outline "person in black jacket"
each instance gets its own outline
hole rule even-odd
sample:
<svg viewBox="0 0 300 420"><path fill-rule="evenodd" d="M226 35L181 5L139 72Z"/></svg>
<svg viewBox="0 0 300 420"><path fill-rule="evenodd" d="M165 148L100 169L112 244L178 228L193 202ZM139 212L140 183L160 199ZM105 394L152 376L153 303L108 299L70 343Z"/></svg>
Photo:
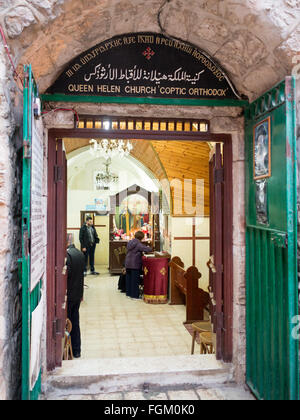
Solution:
<svg viewBox="0 0 300 420"><path fill-rule="evenodd" d="M67 285L68 307L68 317L72 324L71 339L74 358L78 358L81 357L81 339L80 326L79 311L81 302L83 298L84 284L84 280L85 258L83 253L77 249L74 245L70 245L67 251L67 270L68 276Z"/></svg>
<svg viewBox="0 0 300 420"><path fill-rule="evenodd" d="M93 224L92 217L88 216L85 223L80 230L80 234L79 237L82 249L85 256L85 275L87 274L88 260L90 264L91 274L94 275L99 275L99 273L95 271L95 265L94 267L96 246L100 241L97 232Z"/></svg>

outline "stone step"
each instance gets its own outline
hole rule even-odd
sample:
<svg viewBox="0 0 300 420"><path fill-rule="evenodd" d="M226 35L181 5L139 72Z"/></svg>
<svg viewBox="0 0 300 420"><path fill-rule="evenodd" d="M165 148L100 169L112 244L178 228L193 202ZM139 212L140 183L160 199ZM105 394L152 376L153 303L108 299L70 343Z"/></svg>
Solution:
<svg viewBox="0 0 300 420"><path fill-rule="evenodd" d="M48 399L52 395L56 397L68 395L79 395L135 391L156 387L181 386L204 386L219 385L232 382L232 364L225 364L216 360L214 355L195 355L193 356L184 356L111 359L63 361L63 366L49 375L43 389L43 393Z"/></svg>

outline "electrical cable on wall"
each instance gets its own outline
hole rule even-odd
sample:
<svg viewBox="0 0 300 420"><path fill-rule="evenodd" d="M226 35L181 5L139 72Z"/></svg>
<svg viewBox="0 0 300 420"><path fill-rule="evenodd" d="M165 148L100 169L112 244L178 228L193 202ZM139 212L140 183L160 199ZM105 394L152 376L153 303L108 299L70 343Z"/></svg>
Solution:
<svg viewBox="0 0 300 420"><path fill-rule="evenodd" d="M167 3L171 3L171 0L165 0L163 4L161 6L159 10L157 15L157 19L158 25L160 29L162 34L166 36L166 37L176 41L178 41L182 43L185 43L185 41L177 37L171 35L167 33L162 24L161 20L161 16L164 9L167 4Z"/></svg>
<svg viewBox="0 0 300 420"><path fill-rule="evenodd" d="M161 6L158 12L157 19L158 24L162 33L166 35L167 35L162 25L161 20L161 15L163 11L163 10L167 3L170 3L171 0L165 0L163 4Z"/></svg>
<svg viewBox="0 0 300 420"><path fill-rule="evenodd" d="M187 41L173 35L171 35L168 33L167 32L163 26L161 19L162 12L163 12L165 7L169 2L170 4L172 0L165 0L163 4L161 6L159 10L157 15L157 19L158 25L160 29L162 34L168 38L172 40L177 41L181 43L186 44Z"/></svg>
<svg viewBox="0 0 300 420"><path fill-rule="evenodd" d="M9 49L4 32L4 31L1 25L0 26L0 32L4 47L4 48L9 59L9 60L14 72L14 77L15 75L16 79L19 79L22 87L23 85L23 80L22 78L17 71L11 56ZM22 89L17 85L17 86L22 92Z"/></svg>
<svg viewBox="0 0 300 420"><path fill-rule="evenodd" d="M186 41L178 37L168 34L166 30L165 30L161 21L161 17L162 13L164 10L165 6L169 3L171 3L172 0L165 0L163 4L161 6L158 12L157 17L157 22L161 32L164 36L174 41L177 41L183 44L186 44Z"/></svg>

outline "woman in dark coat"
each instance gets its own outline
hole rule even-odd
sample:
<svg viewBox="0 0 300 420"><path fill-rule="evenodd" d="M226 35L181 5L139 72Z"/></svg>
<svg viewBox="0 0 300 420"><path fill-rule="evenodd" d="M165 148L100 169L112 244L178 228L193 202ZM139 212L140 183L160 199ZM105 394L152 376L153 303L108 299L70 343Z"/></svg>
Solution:
<svg viewBox="0 0 300 420"><path fill-rule="evenodd" d="M131 240L127 246L127 254L125 262L126 272L126 295L131 298L135 299L139 299L139 293L140 275L142 267L142 254L152 252L151 248L143 244L142 241L144 238L144 232L138 231L135 235L135 239Z"/></svg>

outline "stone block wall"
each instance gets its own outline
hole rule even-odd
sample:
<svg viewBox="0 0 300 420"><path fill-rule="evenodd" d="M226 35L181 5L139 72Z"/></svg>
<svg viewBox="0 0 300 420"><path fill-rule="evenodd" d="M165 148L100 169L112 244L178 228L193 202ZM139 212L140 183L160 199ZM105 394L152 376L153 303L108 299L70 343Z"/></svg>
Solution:
<svg viewBox="0 0 300 420"><path fill-rule="evenodd" d="M300 0L288 0L172 0L167 2L161 14L161 24L168 34L184 39L204 49L218 60L226 70L240 91L253 100L292 71L294 56L299 53L300 21ZM158 11L164 0L50 0L0 0L0 22L9 40L10 47L17 65L32 63L35 76L42 91L46 90L57 77L68 61L97 43L116 35L128 32L147 31L160 31L157 18ZM10 399L19 397L20 383L20 364L21 354L20 327L21 313L20 290L17 273L17 262L21 254L21 163L22 158L21 107L21 95L13 81L9 64L0 41L0 255L0 399ZM112 105L95 107L88 104L76 108L82 114L95 113L111 115L150 116L156 115L185 118L210 118L215 131L231 132L234 140L234 177L243 179L243 129L235 110L208 109L137 106L130 106L117 109ZM242 380L245 366L245 302L244 277L243 202L237 201L237 213L240 217L239 228L235 230L234 246L235 270L235 288L234 307L237 315L234 322L236 379ZM297 132L300 158L300 125ZM235 199L244 193L237 189ZM298 111L298 121L300 121L300 105Z"/></svg>
<svg viewBox="0 0 300 420"><path fill-rule="evenodd" d="M0 255L0 399L18 399L20 395L20 375L15 374L21 370L21 289L18 276L18 259L21 255L21 211L22 143L22 97L12 79L7 62L6 56L1 45L0 50L0 171L0 236L1 240Z"/></svg>

